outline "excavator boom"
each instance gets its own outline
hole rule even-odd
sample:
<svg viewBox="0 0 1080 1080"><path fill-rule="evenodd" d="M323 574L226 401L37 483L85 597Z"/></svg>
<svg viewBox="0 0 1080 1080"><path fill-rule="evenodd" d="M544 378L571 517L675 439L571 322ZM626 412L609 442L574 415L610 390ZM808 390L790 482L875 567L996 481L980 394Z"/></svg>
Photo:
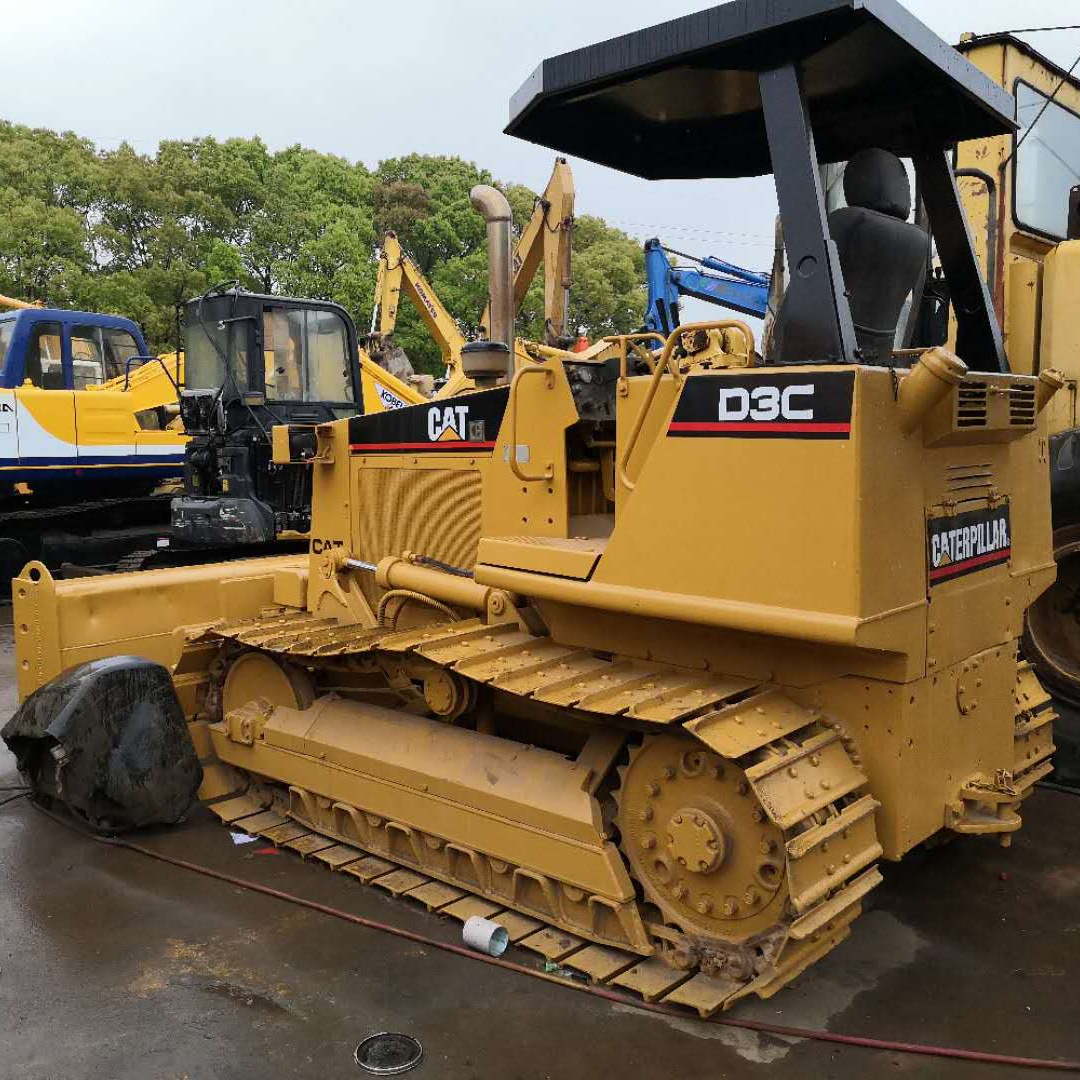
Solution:
<svg viewBox="0 0 1080 1080"><path fill-rule="evenodd" d="M515 310L519 310L541 263L544 267L545 295L545 345L556 345L567 336L568 328L575 190L571 169L565 158L558 157L545 190L536 201L532 215L522 230L514 254L513 295ZM481 319L482 328L489 328L490 310L488 306Z"/></svg>

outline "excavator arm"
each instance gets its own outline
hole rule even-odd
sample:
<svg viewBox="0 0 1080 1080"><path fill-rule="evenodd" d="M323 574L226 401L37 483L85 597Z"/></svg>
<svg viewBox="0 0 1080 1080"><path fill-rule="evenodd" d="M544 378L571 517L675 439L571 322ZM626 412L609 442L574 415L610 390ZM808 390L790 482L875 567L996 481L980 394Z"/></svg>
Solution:
<svg viewBox="0 0 1080 1080"><path fill-rule="evenodd" d="M692 261L704 269L672 267L668 260L668 250L655 238L645 243L645 257L648 288L648 307L646 317L646 329L669 335L679 324L679 298L688 296L755 317L764 317L768 308L770 275L749 271L714 257L699 258L672 251Z"/></svg>
<svg viewBox="0 0 1080 1080"><path fill-rule="evenodd" d="M408 297L439 347L443 361L450 368L456 370L459 364L460 353L465 341L454 319L443 305L412 259L404 252L396 235L388 231L383 240L376 286L376 302L371 329L372 335L384 340L394 332L402 291Z"/></svg>
<svg viewBox="0 0 1080 1080"><path fill-rule="evenodd" d="M571 255L575 192L571 169L565 158L557 158L551 177L542 195L537 199L532 216L523 229L514 253L514 277L513 288L515 311L519 309L541 263L544 267L545 295L545 344L554 345L567 336L571 277ZM490 312L486 307L481 320L482 327L488 327Z"/></svg>

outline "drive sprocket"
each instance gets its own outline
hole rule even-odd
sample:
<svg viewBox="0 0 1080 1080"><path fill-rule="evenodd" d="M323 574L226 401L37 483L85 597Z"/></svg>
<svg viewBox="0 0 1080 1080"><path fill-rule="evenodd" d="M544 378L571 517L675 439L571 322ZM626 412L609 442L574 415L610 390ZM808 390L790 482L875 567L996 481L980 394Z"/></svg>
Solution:
<svg viewBox="0 0 1080 1080"><path fill-rule="evenodd" d="M662 912L663 922L698 940L737 945L760 937L784 921L788 893L783 832L766 815L739 765L712 752L687 735L647 737L620 772L616 821L621 837L621 849L647 901Z"/></svg>

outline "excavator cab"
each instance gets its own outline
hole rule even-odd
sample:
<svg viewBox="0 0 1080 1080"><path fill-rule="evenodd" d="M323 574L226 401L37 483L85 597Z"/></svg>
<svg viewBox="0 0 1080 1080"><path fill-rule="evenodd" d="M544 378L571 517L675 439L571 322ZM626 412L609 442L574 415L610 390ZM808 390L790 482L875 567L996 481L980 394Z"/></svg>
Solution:
<svg viewBox="0 0 1080 1080"><path fill-rule="evenodd" d="M205 295L185 305L186 385L179 404L185 429L192 437L185 456L185 492L173 500L171 539L180 546L239 551L280 540L301 540L310 525L310 471L302 467L272 465L271 429L275 424L314 425L362 412L357 334L346 310L330 302L259 295L234 289Z"/></svg>

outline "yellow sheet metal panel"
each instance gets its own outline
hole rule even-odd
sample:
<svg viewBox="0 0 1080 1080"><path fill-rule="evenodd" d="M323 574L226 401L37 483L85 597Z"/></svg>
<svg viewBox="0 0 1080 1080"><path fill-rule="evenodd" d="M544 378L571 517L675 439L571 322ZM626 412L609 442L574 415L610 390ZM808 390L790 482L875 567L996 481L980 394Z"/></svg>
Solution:
<svg viewBox="0 0 1080 1080"><path fill-rule="evenodd" d="M1040 294L1040 266L1036 261L1013 255L1006 264L1005 301L1005 327L1004 338L1011 369L1015 374L1037 374L1041 367L1039 355L1039 334L1041 313Z"/></svg>
<svg viewBox="0 0 1080 1080"><path fill-rule="evenodd" d="M1052 398L1047 408L1051 433L1076 427L1078 423L1077 406L1077 384L1080 379L1080 310L1076 301L1080 294L1080 240L1059 245L1045 260L1043 266L1040 356L1043 369L1053 368L1061 372L1067 380L1066 387Z"/></svg>
<svg viewBox="0 0 1080 1080"><path fill-rule="evenodd" d="M478 561L492 565L582 580L588 579L604 549L605 540L597 539L510 536L482 538L479 546Z"/></svg>
<svg viewBox="0 0 1080 1080"><path fill-rule="evenodd" d="M275 570L302 566L304 559L290 556L55 581L43 565L31 563L13 583L13 620L24 641L18 673L21 698L67 668L101 657L130 654L145 657L174 669L190 636L219 621L251 618L272 602Z"/></svg>
<svg viewBox="0 0 1080 1080"><path fill-rule="evenodd" d="M274 570L273 595L273 603L298 609L304 608L307 593L308 579L308 566L294 566L285 568Z"/></svg>

